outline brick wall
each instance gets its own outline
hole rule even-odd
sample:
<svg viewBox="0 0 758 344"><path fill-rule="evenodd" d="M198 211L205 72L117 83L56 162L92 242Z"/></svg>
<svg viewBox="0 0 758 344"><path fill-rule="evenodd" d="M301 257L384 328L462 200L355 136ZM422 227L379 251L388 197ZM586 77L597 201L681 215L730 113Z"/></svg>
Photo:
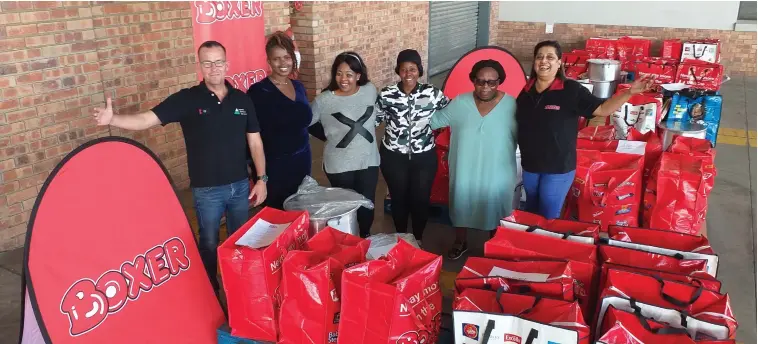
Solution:
<svg viewBox="0 0 758 344"><path fill-rule="evenodd" d="M0 6L0 251L23 245L27 222L38 192L53 167L68 153L81 144L94 138L109 135L108 127L96 127L91 115L94 107L104 104L105 96L113 97L115 112L130 113L149 109L179 89L196 84L195 63L190 2L95 2L85 1L29 2L1 1ZM185 146L181 130L177 123L144 131L133 132L111 128L111 134L132 138L145 144L161 158L179 188L188 187ZM266 33L289 27L289 2L265 2Z"/></svg>
<svg viewBox="0 0 758 344"><path fill-rule="evenodd" d="M363 57L368 68L370 80L379 88L398 80L394 70L397 54L401 50L410 48L418 50L426 66L428 59L428 2L305 2L302 10L292 15L293 29L298 42L302 58L300 78L304 83L312 99L329 81L331 66L335 56L346 50L354 50Z"/></svg>
<svg viewBox="0 0 758 344"><path fill-rule="evenodd" d="M587 38L595 36L608 36L637 35L657 38L653 45L651 53L655 56L659 56L661 41L665 39L676 38L684 39L705 38L720 39L722 43L721 62L724 66L727 74L732 75L742 74L752 76L756 76L756 32L740 32L720 30L690 29L625 26L572 24L555 24L552 34L545 34L545 23L498 21L497 44L509 50L518 58L523 61L531 60L534 45L540 41L548 39L556 40L560 42L564 51L583 48Z"/></svg>

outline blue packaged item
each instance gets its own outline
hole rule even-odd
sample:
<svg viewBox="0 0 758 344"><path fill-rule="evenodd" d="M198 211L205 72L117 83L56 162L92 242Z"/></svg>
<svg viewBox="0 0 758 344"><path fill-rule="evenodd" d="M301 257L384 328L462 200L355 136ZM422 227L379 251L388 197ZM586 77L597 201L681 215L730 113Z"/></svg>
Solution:
<svg viewBox="0 0 758 344"><path fill-rule="evenodd" d="M667 118L667 122L693 122L701 124L706 127L706 139L710 141L715 148L721 116L722 102L722 96L717 94L715 95L696 95L690 96L681 93L677 93L673 95Z"/></svg>
<svg viewBox="0 0 758 344"><path fill-rule="evenodd" d="M262 342L244 338L236 337L230 334L231 330L227 324L223 324L217 331L217 343L220 344L269 344L266 342Z"/></svg>

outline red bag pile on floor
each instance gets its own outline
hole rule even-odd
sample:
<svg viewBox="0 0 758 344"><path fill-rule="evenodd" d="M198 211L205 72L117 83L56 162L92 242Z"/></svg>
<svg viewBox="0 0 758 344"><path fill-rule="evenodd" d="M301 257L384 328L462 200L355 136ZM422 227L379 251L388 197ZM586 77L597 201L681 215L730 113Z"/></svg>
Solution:
<svg viewBox="0 0 758 344"><path fill-rule="evenodd" d="M645 318L660 323L663 327L675 329L685 329L694 340L731 340L735 338L737 323L732 312L728 295L707 290L700 286L671 281L658 276L629 271L610 269L605 277L604 284L605 288L601 291L596 319L593 323L600 339L613 328L606 319L609 309L614 308L625 312L636 313Z"/></svg>
<svg viewBox="0 0 758 344"><path fill-rule="evenodd" d="M597 266L596 245L588 244L505 228L497 229L494 237L485 243L484 248L485 257L490 258L509 260L545 260L552 261L556 259L570 262L570 267L574 284L574 297L579 303L586 320L591 319L593 308L593 302L595 298L594 287L599 270Z"/></svg>
<svg viewBox="0 0 758 344"><path fill-rule="evenodd" d="M559 219L553 219L549 220L539 215L530 213L525 211L515 210L510 215L500 221L500 226L510 229L523 231L565 239L589 244L593 244L599 239L600 226L596 224L581 222Z"/></svg>
<svg viewBox="0 0 758 344"><path fill-rule="evenodd" d="M336 343L338 336L338 326L340 317L341 277L344 269L365 261L370 242L359 237L344 233L330 227L326 227L311 238L306 244L303 251L292 251L288 253L282 265L282 301L279 319L279 344L319 344Z"/></svg>
<svg viewBox="0 0 758 344"><path fill-rule="evenodd" d="M511 261L474 257L469 257L455 280L455 294L457 295L469 288L482 289L495 291L502 287L505 292L528 295L547 297L568 301L574 301L574 279L569 261L549 261L531 260Z"/></svg>
<svg viewBox="0 0 758 344"><path fill-rule="evenodd" d="M683 42L679 39L668 39L663 41L661 50L661 54L662 58L668 59L672 59L676 61L680 61L683 48Z"/></svg>
<svg viewBox="0 0 758 344"><path fill-rule="evenodd" d="M614 126L598 126L597 132L602 133L594 136L588 131L589 127L582 130L577 141L577 149L605 151L613 151L621 153L639 154L643 145L635 142L644 142L644 160L643 184L644 186L653 168L660 158L662 151L662 144L660 139L656 133L651 131L644 135L634 128L629 128L626 137L626 141L619 141L612 138L602 140L610 133L616 133Z"/></svg>
<svg viewBox="0 0 758 344"><path fill-rule="evenodd" d="M439 285L442 257L413 247L401 239L384 257L346 269L342 274L342 310L339 325L338 343L386 344L391 343L435 343L439 334L442 306L442 296Z"/></svg>
<svg viewBox="0 0 758 344"><path fill-rule="evenodd" d="M664 153L652 172L645 189L643 213L643 227L661 229L690 234L698 234L705 220L707 209L707 200L714 183L716 172L714 164L715 153L707 140L678 136L674 141L668 152Z"/></svg>
<svg viewBox="0 0 758 344"><path fill-rule="evenodd" d="M232 336L267 341L276 341L278 333L277 319L280 302L281 265L287 253L292 250L300 249L308 239L309 215L304 211L282 211L267 207L263 209L218 247L218 257L222 279L227 301L229 324ZM281 233L276 236L269 233Z"/></svg>
<svg viewBox="0 0 758 344"><path fill-rule="evenodd" d="M643 165L644 159L642 155L578 149L576 175L567 198L566 217L570 219L599 224L604 231L608 225L638 226L641 201Z"/></svg>
<svg viewBox="0 0 758 344"><path fill-rule="evenodd" d="M437 171L432 186L432 190L430 198L432 204L438 204L447 205L449 200L449 168L448 159L451 131L447 128L442 130L441 130L435 139L435 151L437 155Z"/></svg>
<svg viewBox="0 0 758 344"><path fill-rule="evenodd" d="M465 291L454 300L453 312L456 343L533 343L536 339L539 343L590 344L590 330L583 318L583 314L577 303L541 297L504 293L501 288L498 292L470 288Z"/></svg>

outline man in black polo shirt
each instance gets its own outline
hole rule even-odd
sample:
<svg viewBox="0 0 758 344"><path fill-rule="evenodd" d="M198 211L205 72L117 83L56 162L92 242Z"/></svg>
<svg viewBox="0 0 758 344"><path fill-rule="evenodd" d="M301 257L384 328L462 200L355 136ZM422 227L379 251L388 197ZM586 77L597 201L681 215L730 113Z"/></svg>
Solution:
<svg viewBox="0 0 758 344"><path fill-rule="evenodd" d="M207 41L198 48L198 56L204 80L198 85L175 93L151 110L133 115L113 114L110 97L105 109L96 108L94 115L99 125L110 125L131 130L143 130L159 124L164 125L174 122L180 122L185 140L190 181L199 227L199 251L209 277L216 293L219 288L217 277L217 249L221 216L226 214L227 231L230 235L248 220L249 200L255 197L254 205L260 205L266 198L265 156L253 103L245 93L236 89L224 79L228 68L225 49L219 42ZM247 168L246 151L248 146L254 160L257 180L251 191Z"/></svg>

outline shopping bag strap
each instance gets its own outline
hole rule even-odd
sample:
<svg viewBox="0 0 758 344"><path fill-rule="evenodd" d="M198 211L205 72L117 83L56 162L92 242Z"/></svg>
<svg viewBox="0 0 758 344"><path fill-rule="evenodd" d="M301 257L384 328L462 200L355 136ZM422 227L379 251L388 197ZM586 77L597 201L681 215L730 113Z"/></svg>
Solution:
<svg viewBox="0 0 758 344"><path fill-rule="evenodd" d="M665 285L664 280L658 276L652 275L651 277L655 278L659 283L661 287L660 294L663 299L672 304L678 307L684 308L696 302L698 298L702 295L702 292L704 288L702 283L698 288L693 294L690 300L683 301L679 300L672 296L665 293L663 289Z"/></svg>
<svg viewBox="0 0 758 344"><path fill-rule="evenodd" d="M663 335L679 335L681 334L688 335L685 321L684 328L674 328L669 326L658 329L652 329L648 323L647 318L643 316L639 307L635 305L633 314L637 317L643 327L648 331L654 334ZM683 318L686 319L686 316Z"/></svg>
<svg viewBox="0 0 758 344"><path fill-rule="evenodd" d="M491 319L489 319L483 333L483 340L482 344L488 344L491 336L491 334L494 329L495 325L495 321Z"/></svg>
<svg viewBox="0 0 758 344"><path fill-rule="evenodd" d="M538 226L532 225L533 226L528 226L528 228L524 231L530 233L535 231L539 229L540 230L550 231ZM566 239L570 236L574 234L572 231L568 231L568 232L563 234L561 238L562 239Z"/></svg>

